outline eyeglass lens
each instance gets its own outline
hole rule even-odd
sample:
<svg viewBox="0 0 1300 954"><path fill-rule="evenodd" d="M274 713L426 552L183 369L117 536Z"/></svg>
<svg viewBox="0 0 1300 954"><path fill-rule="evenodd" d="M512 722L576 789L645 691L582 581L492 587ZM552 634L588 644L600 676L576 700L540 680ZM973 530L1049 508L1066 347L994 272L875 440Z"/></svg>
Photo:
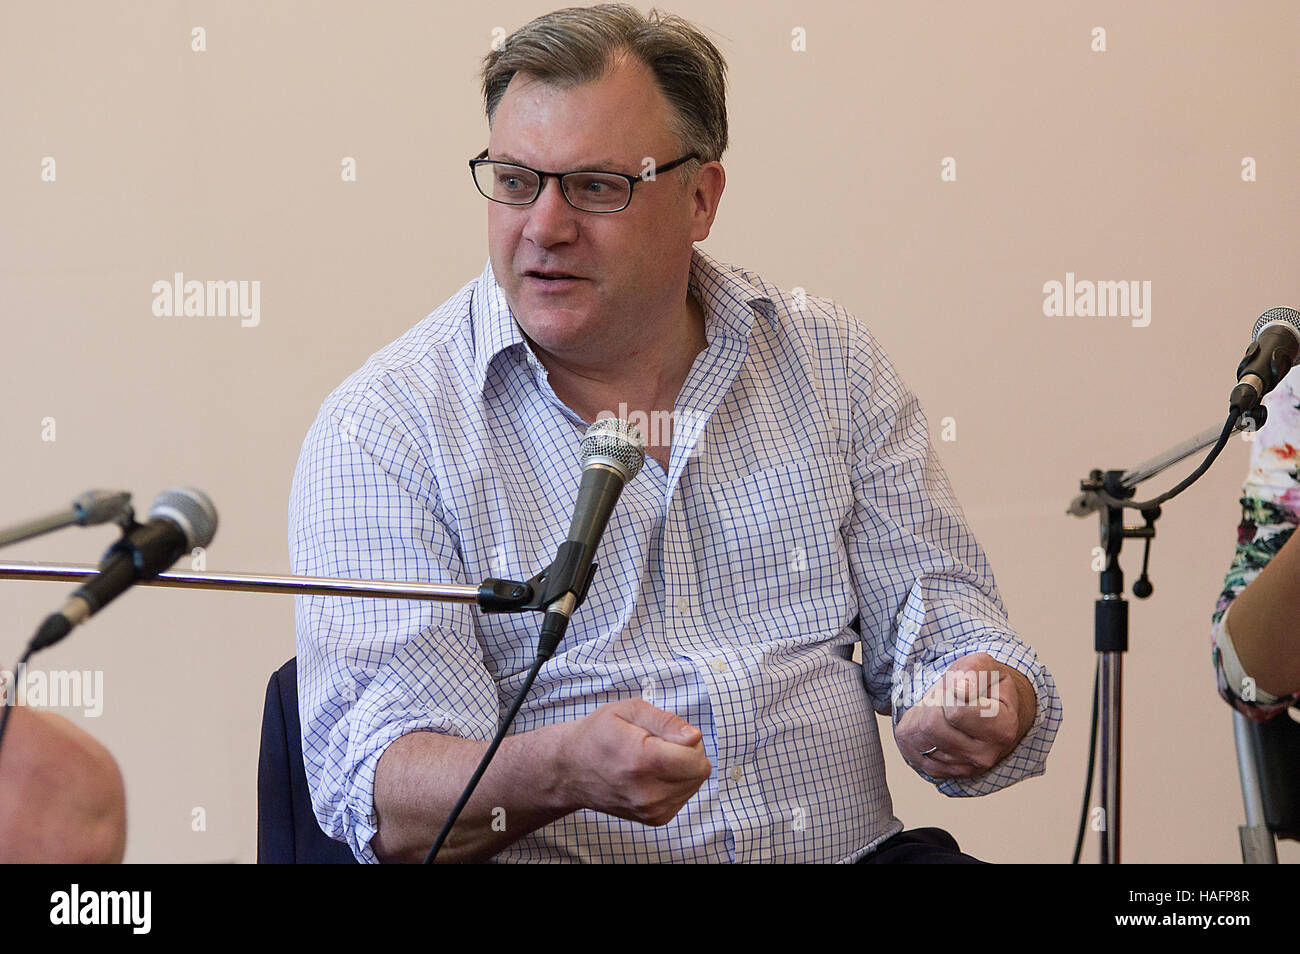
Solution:
<svg viewBox="0 0 1300 954"><path fill-rule="evenodd" d="M620 209L628 204L631 188L629 181L619 176L594 172L580 172L566 174L561 181L566 196L575 207L589 211L608 211ZM531 171L522 167L505 164L485 163L475 167L475 178L480 191L486 196L502 203L523 205L533 202L539 193L539 177Z"/></svg>

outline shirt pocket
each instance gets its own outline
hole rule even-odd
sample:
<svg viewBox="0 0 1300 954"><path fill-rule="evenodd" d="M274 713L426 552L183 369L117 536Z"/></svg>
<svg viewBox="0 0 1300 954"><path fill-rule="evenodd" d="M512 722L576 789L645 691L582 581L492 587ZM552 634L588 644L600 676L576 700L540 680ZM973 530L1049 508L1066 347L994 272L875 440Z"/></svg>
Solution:
<svg viewBox="0 0 1300 954"><path fill-rule="evenodd" d="M850 476L846 464L836 457L797 458L713 487L711 514L717 523L711 536L722 545L706 563L715 578L705 584L726 599L719 612L750 622L750 628L785 634L838 632L846 610L852 616L853 597L847 556L841 529L852 513L853 499Z"/></svg>

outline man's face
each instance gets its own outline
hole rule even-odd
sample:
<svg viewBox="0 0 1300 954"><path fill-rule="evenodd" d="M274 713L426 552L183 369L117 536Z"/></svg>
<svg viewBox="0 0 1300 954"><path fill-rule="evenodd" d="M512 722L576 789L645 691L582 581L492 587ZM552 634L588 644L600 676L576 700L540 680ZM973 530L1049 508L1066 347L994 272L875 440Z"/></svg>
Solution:
<svg viewBox="0 0 1300 954"><path fill-rule="evenodd" d="M680 167L634 187L629 207L617 213L591 213L572 208L561 193L558 180L547 177L537 201L526 207L489 202L489 242L492 267L514 315L529 339L551 356L577 366L604 364L615 358L633 358L682 316L692 243L708 236L708 223L701 228L696 199L682 188ZM564 90L516 73L498 106L491 131L488 158L513 162L544 171L602 170L641 175L645 156L662 166L677 158L680 147L670 129L671 109L643 64L632 60L599 81ZM538 271L567 273L576 279L559 281L538 276Z"/></svg>

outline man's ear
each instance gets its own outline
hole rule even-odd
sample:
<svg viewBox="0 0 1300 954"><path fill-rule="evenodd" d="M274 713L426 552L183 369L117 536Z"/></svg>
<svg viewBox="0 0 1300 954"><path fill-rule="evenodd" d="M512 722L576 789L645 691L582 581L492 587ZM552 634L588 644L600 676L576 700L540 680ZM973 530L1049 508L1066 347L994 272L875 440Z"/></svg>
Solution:
<svg viewBox="0 0 1300 954"><path fill-rule="evenodd" d="M695 174L691 197L692 205L692 225L691 238L692 242L702 241L708 237L725 187L725 171L720 162L715 161L704 164Z"/></svg>

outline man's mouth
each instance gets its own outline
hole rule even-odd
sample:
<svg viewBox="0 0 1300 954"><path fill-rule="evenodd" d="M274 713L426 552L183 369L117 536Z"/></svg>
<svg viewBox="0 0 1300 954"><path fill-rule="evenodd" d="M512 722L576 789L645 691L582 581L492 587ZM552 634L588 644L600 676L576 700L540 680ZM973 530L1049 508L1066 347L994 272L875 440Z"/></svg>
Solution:
<svg viewBox="0 0 1300 954"><path fill-rule="evenodd" d="M544 281L554 281L577 280L581 277L566 272L555 271L530 270L524 273L526 277L537 279Z"/></svg>

